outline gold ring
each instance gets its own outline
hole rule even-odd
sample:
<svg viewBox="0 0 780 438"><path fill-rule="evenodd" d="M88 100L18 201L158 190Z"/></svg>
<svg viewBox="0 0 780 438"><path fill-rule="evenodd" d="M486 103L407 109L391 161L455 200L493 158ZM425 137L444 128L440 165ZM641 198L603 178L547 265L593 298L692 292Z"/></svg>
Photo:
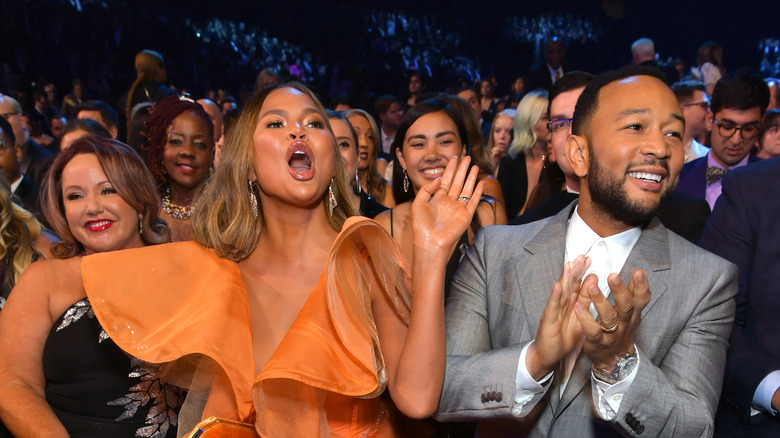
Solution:
<svg viewBox="0 0 780 438"><path fill-rule="evenodd" d="M468 197L459 197L458 200L461 201L469 201L470 198Z"/></svg>
<svg viewBox="0 0 780 438"><path fill-rule="evenodd" d="M612 333L616 331L619 325L619 321L616 321L615 325L614 326L610 328L606 328L602 325L600 325L602 331L606 333Z"/></svg>

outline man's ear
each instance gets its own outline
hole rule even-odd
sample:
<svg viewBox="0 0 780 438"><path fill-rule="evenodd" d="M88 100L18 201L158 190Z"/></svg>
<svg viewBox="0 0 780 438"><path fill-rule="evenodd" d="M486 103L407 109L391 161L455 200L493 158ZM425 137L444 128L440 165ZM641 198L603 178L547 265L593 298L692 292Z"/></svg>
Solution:
<svg viewBox="0 0 780 438"><path fill-rule="evenodd" d="M590 160L588 144L588 140L584 136L576 135L572 135L567 138L565 149L565 153L571 165L572 169L577 176L581 178L587 176Z"/></svg>
<svg viewBox="0 0 780 438"><path fill-rule="evenodd" d="M706 123L705 123L707 131L712 131L714 123L714 113L710 110L709 109L706 118Z"/></svg>

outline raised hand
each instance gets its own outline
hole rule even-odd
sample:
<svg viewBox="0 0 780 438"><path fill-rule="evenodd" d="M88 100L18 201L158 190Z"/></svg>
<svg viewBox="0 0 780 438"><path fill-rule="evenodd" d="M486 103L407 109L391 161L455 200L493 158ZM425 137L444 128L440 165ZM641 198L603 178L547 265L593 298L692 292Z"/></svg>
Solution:
<svg viewBox="0 0 780 438"><path fill-rule="evenodd" d="M586 309L590 304L590 300L581 288L582 278L591 263L591 259L580 254L572 261L565 263L563 272L560 278L554 285L546 306L541 317L536 338L529 348L526 357L526 366L529 373L536 381L554 369L560 361L582 341L583 335L582 326L575 313L575 304L584 305ZM586 281L583 287L590 283Z"/></svg>
<svg viewBox="0 0 780 438"><path fill-rule="evenodd" d="M613 307L599 289L595 281L583 286L598 313L601 323L597 322L588 311L588 306L581 303L575 305L576 313L585 335L583 351L597 369L612 370L617 362L618 356L633 352L634 334L640 322L642 311L650 301L650 294L647 273L643 270L636 270L633 274L628 285L624 284L618 274L611 274L608 279L609 284L615 304Z"/></svg>
<svg viewBox="0 0 780 438"><path fill-rule="evenodd" d="M441 178L423 186L413 202L411 210L411 220L415 247L429 248L434 247L445 250L449 253L470 224L481 197L484 183L477 183L478 170L475 165L469 170L470 156L462 159L459 166L456 157L451 158Z"/></svg>

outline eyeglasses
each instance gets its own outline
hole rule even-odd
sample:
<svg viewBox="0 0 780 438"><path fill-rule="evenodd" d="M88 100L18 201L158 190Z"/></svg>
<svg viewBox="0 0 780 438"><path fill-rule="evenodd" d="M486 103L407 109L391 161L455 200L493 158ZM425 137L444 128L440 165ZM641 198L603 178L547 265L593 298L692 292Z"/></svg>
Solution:
<svg viewBox="0 0 780 438"><path fill-rule="evenodd" d="M14 115L18 115L18 112L8 112L6 113L0 113L0 117L1 116L7 120L12 116Z"/></svg>
<svg viewBox="0 0 780 438"><path fill-rule="evenodd" d="M714 122L718 127L719 134L727 139L732 137L737 131L741 131L741 135L744 140L751 140L756 137L760 129L760 122L754 122L740 126L728 121L724 121L714 120Z"/></svg>
<svg viewBox="0 0 780 438"><path fill-rule="evenodd" d="M711 103L706 101L702 101L701 102L697 102L682 104L679 106L683 107L700 106L705 110L709 109L710 104Z"/></svg>
<svg viewBox="0 0 780 438"><path fill-rule="evenodd" d="M568 132L568 130L571 126L572 122L572 118L563 118L559 119L553 120L547 123L547 128L550 133L555 134L561 133L565 131Z"/></svg>

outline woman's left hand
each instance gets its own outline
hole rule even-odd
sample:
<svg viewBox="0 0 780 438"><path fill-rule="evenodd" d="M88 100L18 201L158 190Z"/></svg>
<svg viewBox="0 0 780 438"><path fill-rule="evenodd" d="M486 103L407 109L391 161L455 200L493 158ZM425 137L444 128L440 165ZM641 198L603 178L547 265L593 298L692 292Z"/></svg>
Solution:
<svg viewBox="0 0 780 438"><path fill-rule="evenodd" d="M462 159L458 166L457 156L449 160L442 177L422 187L418 193L412 205L411 219L415 246L420 248L431 249L438 248L449 252L469 226L483 192L483 182L477 183L478 177L478 166L473 166L469 170L470 156Z"/></svg>

